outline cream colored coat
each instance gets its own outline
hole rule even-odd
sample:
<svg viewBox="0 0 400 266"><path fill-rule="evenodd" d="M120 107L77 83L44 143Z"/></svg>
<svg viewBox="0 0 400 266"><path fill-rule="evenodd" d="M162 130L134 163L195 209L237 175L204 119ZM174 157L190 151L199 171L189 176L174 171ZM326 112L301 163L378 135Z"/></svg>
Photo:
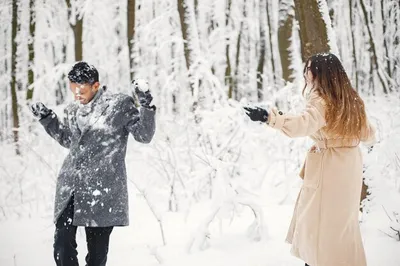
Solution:
<svg viewBox="0 0 400 266"><path fill-rule="evenodd" d="M292 245L291 253L311 266L366 266L366 260L358 220L360 195L362 186L362 155L358 145L360 141L356 139L342 138L335 138L323 129L325 122L325 111L324 102L314 91L308 96L306 110L301 115L291 115L283 114L274 109L269 112L269 126L279 130L290 137L299 137L308 136L316 142L307 154L305 162L300 174L304 181L298 197L286 241ZM371 146L375 141L375 129L369 125L361 132L361 140Z"/></svg>

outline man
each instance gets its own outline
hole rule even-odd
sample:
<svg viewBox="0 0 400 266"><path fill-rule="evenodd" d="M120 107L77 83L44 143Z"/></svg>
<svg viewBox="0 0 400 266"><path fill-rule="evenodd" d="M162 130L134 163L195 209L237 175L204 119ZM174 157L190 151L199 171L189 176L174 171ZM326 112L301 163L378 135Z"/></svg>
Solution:
<svg viewBox="0 0 400 266"><path fill-rule="evenodd" d="M47 108L41 103L34 104L31 108L33 113L39 120L48 134L64 147L69 149L69 153L64 161L57 180L55 200L54 220L56 225L54 247L54 256L57 266L73 266L78 265L75 237L77 226L85 226L88 251L86 262L88 266L106 266L109 238L114 226L127 226L129 222L127 180L125 162L127 143L129 132L139 142L148 143L152 140L155 130L155 106L150 106L152 99L150 91L141 89L135 81L134 88L140 103L140 111L136 108L132 97L122 94L110 94L106 92L106 87L100 87L98 70L84 62L77 62L68 75L70 87L77 101L68 105L65 110L65 118L62 123L53 111Z"/></svg>

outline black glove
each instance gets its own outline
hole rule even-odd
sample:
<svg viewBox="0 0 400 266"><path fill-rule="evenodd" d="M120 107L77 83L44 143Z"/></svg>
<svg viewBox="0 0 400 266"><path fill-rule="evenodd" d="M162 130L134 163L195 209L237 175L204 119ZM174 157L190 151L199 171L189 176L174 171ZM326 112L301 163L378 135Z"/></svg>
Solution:
<svg viewBox="0 0 400 266"><path fill-rule="evenodd" d="M155 106L150 106L151 102L153 99L153 98L148 88L147 82L145 82L147 84L140 86L139 82L140 83L142 83L145 81L139 80L132 80L133 88L134 86L134 91L138 98L139 102L142 107L151 109L155 110Z"/></svg>
<svg viewBox="0 0 400 266"><path fill-rule="evenodd" d="M246 109L246 114L249 116L252 121L256 121L267 122L268 118L268 112L264 109L258 107L254 108L248 107L244 107L245 111Z"/></svg>
<svg viewBox="0 0 400 266"><path fill-rule="evenodd" d="M150 108L151 100L152 102L153 98L150 92L151 91L148 91L144 92L139 89L135 89L135 92L138 97L140 105L143 107L148 108Z"/></svg>
<svg viewBox="0 0 400 266"><path fill-rule="evenodd" d="M52 110L47 108L43 103L39 102L36 103L31 105L31 110L34 116L39 119L42 119L46 117L50 114L51 114Z"/></svg>

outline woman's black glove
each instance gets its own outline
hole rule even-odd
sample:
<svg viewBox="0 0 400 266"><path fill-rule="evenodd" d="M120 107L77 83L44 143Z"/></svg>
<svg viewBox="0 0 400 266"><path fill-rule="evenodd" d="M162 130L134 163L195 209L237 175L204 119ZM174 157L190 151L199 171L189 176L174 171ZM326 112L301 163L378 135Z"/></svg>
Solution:
<svg viewBox="0 0 400 266"><path fill-rule="evenodd" d="M264 109L258 107L254 108L248 107L244 107L245 111L246 109L246 114L249 116L252 121L256 121L267 122L268 118L268 112Z"/></svg>
<svg viewBox="0 0 400 266"><path fill-rule="evenodd" d="M36 103L31 105L31 110L34 116L40 120L46 117L50 114L51 114L52 110L47 108L43 103L39 102Z"/></svg>

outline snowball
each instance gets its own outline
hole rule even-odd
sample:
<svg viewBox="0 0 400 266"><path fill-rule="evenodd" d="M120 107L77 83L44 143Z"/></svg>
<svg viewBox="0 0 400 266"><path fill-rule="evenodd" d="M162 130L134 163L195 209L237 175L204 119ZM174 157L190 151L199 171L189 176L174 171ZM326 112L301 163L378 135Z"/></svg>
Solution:
<svg viewBox="0 0 400 266"><path fill-rule="evenodd" d="M92 194L95 196L97 196L101 195L101 191L100 191L96 189L95 192L94 190Z"/></svg>

